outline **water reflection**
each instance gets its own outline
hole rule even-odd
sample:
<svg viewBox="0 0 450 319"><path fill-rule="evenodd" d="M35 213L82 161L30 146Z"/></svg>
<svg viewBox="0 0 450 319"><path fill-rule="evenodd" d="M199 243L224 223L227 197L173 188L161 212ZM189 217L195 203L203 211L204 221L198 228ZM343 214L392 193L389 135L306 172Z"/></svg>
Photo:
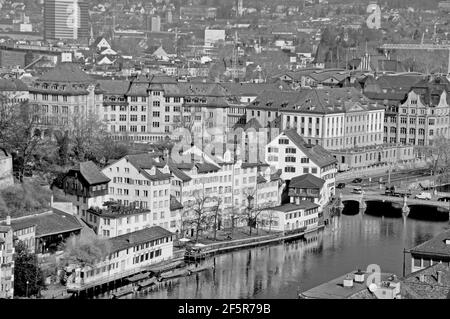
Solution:
<svg viewBox="0 0 450 319"><path fill-rule="evenodd" d="M232 252L211 259L205 262L215 263L216 268L186 277L176 279L130 297L131 298L179 298L183 299L196 298L296 298L298 290L303 291L357 268L366 268L368 264L378 263L383 271L401 275L403 266L403 249L416 245L430 238L444 229L449 222L419 220L410 218L404 220L400 211L385 217L386 207L377 207L375 203L369 203L365 214L347 211L348 215L344 214L333 217L332 222L325 230L310 234L307 238L287 243Z"/></svg>

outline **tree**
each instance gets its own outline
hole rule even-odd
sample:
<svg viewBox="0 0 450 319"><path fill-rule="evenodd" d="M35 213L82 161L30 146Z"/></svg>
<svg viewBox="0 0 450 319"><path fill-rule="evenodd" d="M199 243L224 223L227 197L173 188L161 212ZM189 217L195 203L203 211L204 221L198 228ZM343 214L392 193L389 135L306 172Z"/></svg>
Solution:
<svg viewBox="0 0 450 319"><path fill-rule="evenodd" d="M68 238L64 244L64 253L66 262L70 262L78 264L82 266L92 266L97 262L95 261L101 260L111 253L112 246L110 241L107 239L99 237L91 233L85 235L73 236Z"/></svg>
<svg viewBox="0 0 450 319"><path fill-rule="evenodd" d="M438 179L440 183L445 183L449 181L450 173L450 139L441 136L432 140L429 146L426 146L420 149L424 154L433 160L432 165L432 170L435 175L439 175Z"/></svg>
<svg viewBox="0 0 450 319"><path fill-rule="evenodd" d="M23 178L26 166L30 163L32 164L33 157L44 142L40 135L40 132L30 106L27 101L22 103L9 106L6 106L6 110L3 111L7 117L1 124L1 128L0 143L10 150L14 158L14 166L18 172L19 181L23 183Z"/></svg>
<svg viewBox="0 0 450 319"><path fill-rule="evenodd" d="M37 256L29 252L23 241L18 241L15 247L14 266L14 293L16 296L25 297L39 295L41 290L45 288L45 282L43 273L38 264Z"/></svg>
<svg viewBox="0 0 450 319"><path fill-rule="evenodd" d="M216 201L216 205L212 208L214 223L213 221L214 236L214 240L218 239L217 238L217 232L221 215L221 211L220 206L221 208L222 199L217 197L213 199Z"/></svg>
<svg viewBox="0 0 450 319"><path fill-rule="evenodd" d="M261 205L257 205L255 206L253 202L254 198L254 193L251 192L246 194L247 200L247 206L244 211L244 213L242 217L247 224L249 228L249 234L251 237L252 233L252 228L256 228L258 235L258 225L260 221L258 221L258 218L262 212L267 211L270 207L274 206L272 202L265 203Z"/></svg>
<svg viewBox="0 0 450 319"><path fill-rule="evenodd" d="M197 193L194 197L194 202L189 208L191 213L186 223L195 229L195 240L197 243L200 233L209 228L211 224L211 208L207 204L212 200L216 199L209 197L202 194Z"/></svg>

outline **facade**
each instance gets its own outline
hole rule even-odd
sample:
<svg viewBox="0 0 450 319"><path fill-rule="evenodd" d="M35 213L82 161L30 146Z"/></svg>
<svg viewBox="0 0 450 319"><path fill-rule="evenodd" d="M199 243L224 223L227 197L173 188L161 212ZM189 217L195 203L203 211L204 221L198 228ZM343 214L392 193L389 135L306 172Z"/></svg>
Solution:
<svg viewBox="0 0 450 319"><path fill-rule="evenodd" d="M89 38L89 21L88 2L84 0L44 0L44 40L58 40L62 39L79 40L83 39L87 41Z"/></svg>
<svg viewBox="0 0 450 319"><path fill-rule="evenodd" d="M135 155L128 155L112 164L104 168L102 172L111 180L109 184L109 199L125 206L133 206L136 208L147 209L151 211L151 216L144 222L154 226L159 226L174 232L176 232L178 228L180 216L177 216L176 211L170 211L171 177L168 165L162 164L156 161L154 157L148 154L139 154Z"/></svg>
<svg viewBox="0 0 450 319"><path fill-rule="evenodd" d="M448 92L450 92L450 85L446 79L438 83L436 81L422 81L413 85L406 97L405 101L389 108L388 115L385 119L384 133L386 142L391 143L410 144L418 146L427 146L432 144L432 140L439 137L450 138L450 110Z"/></svg>
<svg viewBox="0 0 450 319"><path fill-rule="evenodd" d="M323 186L325 186L325 181L311 174L305 174L292 178L289 184L289 189L288 193L291 203L297 204L303 201L309 201L319 205L321 210L325 204L329 201L330 197L327 197L327 188Z"/></svg>
<svg viewBox="0 0 450 319"><path fill-rule="evenodd" d="M30 94L30 104L33 109L33 119L37 124L42 134L50 134L52 130L57 130L64 131L81 125L90 118L95 119L101 119L103 116L102 111L103 94L98 90L96 90L97 85L95 81L86 74L77 64L66 62L60 64L37 79L29 88Z"/></svg>
<svg viewBox="0 0 450 319"><path fill-rule="evenodd" d="M91 266L70 265L66 270L69 274L67 284L68 291L77 291L87 285L94 284L103 280L115 277L119 278L134 274L148 266L172 258L173 254L173 234L170 232L158 226L147 228L108 239L112 245L111 253L102 260Z"/></svg>
<svg viewBox="0 0 450 319"><path fill-rule="evenodd" d="M331 153L319 145L312 145L308 143L294 130L287 130L278 136L266 146L266 161L269 165L281 170L281 178L284 180L291 180L304 174L310 174L325 181L325 191L322 199L325 204L335 193L335 178L337 171L337 161Z"/></svg>
<svg viewBox="0 0 450 319"><path fill-rule="evenodd" d="M108 184L111 180L101 172L93 162L89 161L77 164L74 168L70 169L63 179L62 184L63 189L66 199L73 203L76 208L76 215L86 221L87 221L86 211L91 207L100 207L109 199L108 194Z"/></svg>
<svg viewBox="0 0 450 319"><path fill-rule="evenodd" d="M217 208L220 212L223 227L231 227L233 215L240 213L250 205L257 209L276 206L281 203L282 186L278 174L272 174L270 168L264 165L245 163L239 160L235 161L231 159L231 152L227 151L222 159L209 157L198 149L197 156L192 158L192 162L184 163L170 163L169 167L173 176L171 188L172 194L183 206L182 224L192 217L193 212L204 198L210 199L204 204L206 208L212 210ZM183 227L183 235L193 236L194 229Z"/></svg>
<svg viewBox="0 0 450 319"><path fill-rule="evenodd" d="M13 231L10 225L0 225L0 299L6 298L8 299L12 299L14 295L14 254L13 235Z"/></svg>
<svg viewBox="0 0 450 319"><path fill-rule="evenodd" d="M299 231L317 228L319 219L318 217L319 209L319 205L306 201L297 203L296 205L291 203L271 208L266 211L261 212L259 219L260 227L267 230L287 232L292 231Z"/></svg>
<svg viewBox="0 0 450 319"><path fill-rule="evenodd" d="M101 208L93 208L88 209L86 219L87 223L94 231L98 236L105 237L114 237L140 230L151 226L151 219L150 210L138 208L130 206L123 206L119 204L108 202Z"/></svg>

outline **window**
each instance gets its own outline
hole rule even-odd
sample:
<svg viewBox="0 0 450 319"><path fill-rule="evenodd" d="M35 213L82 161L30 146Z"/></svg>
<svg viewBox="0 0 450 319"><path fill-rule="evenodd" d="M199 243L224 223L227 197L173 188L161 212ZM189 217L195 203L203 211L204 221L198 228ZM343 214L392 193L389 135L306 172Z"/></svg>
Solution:
<svg viewBox="0 0 450 319"><path fill-rule="evenodd" d="M303 163L309 163L309 158L304 157L303 159L302 157L300 162Z"/></svg>
<svg viewBox="0 0 450 319"><path fill-rule="evenodd" d="M146 121L146 115L141 115L141 121L144 122Z"/></svg>
<svg viewBox="0 0 450 319"><path fill-rule="evenodd" d="M130 115L130 121L134 121L133 122L137 121L137 115Z"/></svg>
<svg viewBox="0 0 450 319"><path fill-rule="evenodd" d="M126 121L127 116L122 114L120 115L119 116L119 121Z"/></svg>
<svg viewBox="0 0 450 319"><path fill-rule="evenodd" d="M288 166L286 167L285 168L285 172L288 172L295 173L295 167L292 167Z"/></svg>
<svg viewBox="0 0 450 319"><path fill-rule="evenodd" d="M154 128L159 128L160 127L160 123L158 122L153 122L152 125Z"/></svg>
<svg viewBox="0 0 450 319"><path fill-rule="evenodd" d="M289 162L294 163L296 162L296 158L291 156L287 156L289 157L285 157L285 162Z"/></svg>
<svg viewBox="0 0 450 319"><path fill-rule="evenodd" d="M279 143L280 145L285 144L289 144L289 140L287 139L279 139Z"/></svg>
<svg viewBox="0 0 450 319"><path fill-rule="evenodd" d="M160 105L160 101L153 101L153 107L159 107Z"/></svg>
<svg viewBox="0 0 450 319"><path fill-rule="evenodd" d="M294 148L286 148L286 154L296 154L296 149Z"/></svg>
<svg viewBox="0 0 450 319"><path fill-rule="evenodd" d="M153 117L159 117L160 116L160 112L156 111L153 112Z"/></svg>

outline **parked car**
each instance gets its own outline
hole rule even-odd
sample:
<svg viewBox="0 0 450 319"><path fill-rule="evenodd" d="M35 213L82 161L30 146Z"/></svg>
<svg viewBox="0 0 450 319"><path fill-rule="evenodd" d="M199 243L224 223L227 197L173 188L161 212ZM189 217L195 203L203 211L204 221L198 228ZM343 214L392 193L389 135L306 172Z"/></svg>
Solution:
<svg viewBox="0 0 450 319"><path fill-rule="evenodd" d="M345 188L345 183L339 183L336 187L339 189L341 189Z"/></svg>
<svg viewBox="0 0 450 319"><path fill-rule="evenodd" d="M352 193L357 194L363 194L363 191L361 187L354 187Z"/></svg>
<svg viewBox="0 0 450 319"><path fill-rule="evenodd" d="M431 200L432 195L430 194L432 193L426 192L422 192L419 194L415 195L415 197L416 199Z"/></svg>
<svg viewBox="0 0 450 319"><path fill-rule="evenodd" d="M351 182L354 183L361 183L362 181L362 179L360 178L356 178Z"/></svg>

